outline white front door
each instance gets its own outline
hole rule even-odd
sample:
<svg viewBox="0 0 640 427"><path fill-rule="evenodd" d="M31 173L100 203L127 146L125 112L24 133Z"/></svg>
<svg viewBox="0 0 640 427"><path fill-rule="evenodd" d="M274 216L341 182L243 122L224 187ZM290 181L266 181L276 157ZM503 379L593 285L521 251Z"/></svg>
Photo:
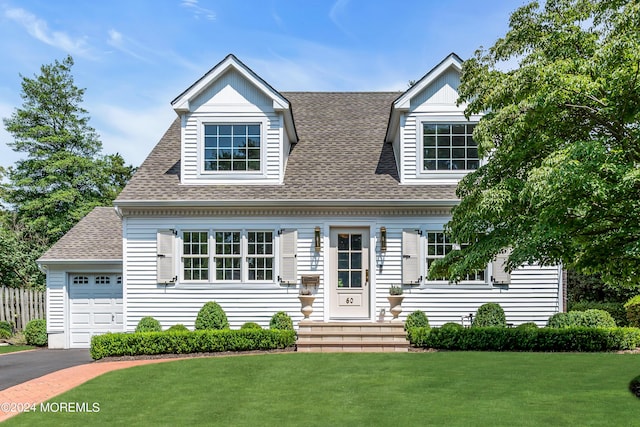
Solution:
<svg viewBox="0 0 640 427"><path fill-rule="evenodd" d="M331 228L330 235L330 318L338 320L343 319L368 319L370 315L369 254L369 228Z"/></svg>

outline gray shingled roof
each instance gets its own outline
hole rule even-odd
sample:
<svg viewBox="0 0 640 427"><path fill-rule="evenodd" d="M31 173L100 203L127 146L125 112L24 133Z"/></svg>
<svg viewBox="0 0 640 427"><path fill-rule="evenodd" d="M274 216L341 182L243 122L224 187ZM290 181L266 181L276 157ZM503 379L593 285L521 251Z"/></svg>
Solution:
<svg viewBox="0 0 640 427"><path fill-rule="evenodd" d="M80 221L37 260L45 264L49 261L74 260L122 260L122 224L113 207L97 207Z"/></svg>
<svg viewBox="0 0 640 427"><path fill-rule="evenodd" d="M292 92L283 94L291 103L299 141L292 150L285 174L284 185L180 185L180 121L174 122L119 196L115 203L142 201L181 202L195 202L236 201L257 202L303 200L323 202L329 200L372 201L443 201L456 199L454 185L400 185L391 144L384 143L391 104L401 93L360 93Z"/></svg>

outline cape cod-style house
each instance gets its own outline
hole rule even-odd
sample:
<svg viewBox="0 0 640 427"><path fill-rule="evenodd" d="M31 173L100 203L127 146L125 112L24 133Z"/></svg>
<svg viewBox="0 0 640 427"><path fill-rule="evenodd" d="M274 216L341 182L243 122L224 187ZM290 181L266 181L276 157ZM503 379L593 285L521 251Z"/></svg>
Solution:
<svg viewBox="0 0 640 427"><path fill-rule="evenodd" d="M481 163L471 134L479 116L466 119L456 103L462 60L452 53L404 93L361 92L278 92L233 55L229 55L171 102L178 116L111 207L95 209L40 258L39 265L47 272L47 324L50 348L89 347L91 336L109 331L133 331L141 317L153 316L166 328L179 322L192 329L198 311L206 301L216 300L226 312L233 329L250 320L266 327L276 311L286 311L297 325L302 316L297 295L304 279L316 296L312 321L376 322L390 320L388 294L391 284L404 286L403 316L417 309L425 311L432 325L458 321L487 301L501 304L510 323L536 322L541 325L563 307L562 268L525 266L505 275L498 259L460 284L425 280L428 265L454 247L442 231L457 200L455 190L458 180Z"/></svg>

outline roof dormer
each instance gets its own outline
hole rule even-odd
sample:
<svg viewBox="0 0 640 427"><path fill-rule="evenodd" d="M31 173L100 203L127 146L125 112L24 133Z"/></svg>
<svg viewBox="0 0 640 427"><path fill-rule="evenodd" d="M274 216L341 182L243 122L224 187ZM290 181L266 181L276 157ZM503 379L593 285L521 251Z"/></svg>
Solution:
<svg viewBox="0 0 640 427"><path fill-rule="evenodd" d="M392 103L385 141L393 144L394 151L401 182L405 184L456 184L465 175L480 165L476 143L473 139L473 130L480 116L474 115L468 119L464 115L465 105L457 105L459 87L463 61L457 54L451 53Z"/></svg>
<svg viewBox="0 0 640 427"><path fill-rule="evenodd" d="M234 56L230 54L170 103L181 119L182 126L181 139L182 154L181 159L182 184L281 184L284 177L284 167L291 145L298 141L289 101Z"/></svg>

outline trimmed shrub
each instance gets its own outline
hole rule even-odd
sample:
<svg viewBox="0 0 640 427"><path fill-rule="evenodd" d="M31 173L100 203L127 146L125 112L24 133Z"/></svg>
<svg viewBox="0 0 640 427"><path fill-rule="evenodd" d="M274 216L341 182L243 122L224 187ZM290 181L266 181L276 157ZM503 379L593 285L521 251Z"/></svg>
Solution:
<svg viewBox="0 0 640 427"><path fill-rule="evenodd" d="M616 323L610 314L606 311L598 309L589 309L584 311L581 319L580 326L587 327L594 327L611 328L616 327Z"/></svg>
<svg viewBox="0 0 640 427"><path fill-rule="evenodd" d="M219 330L178 331L173 333L155 332L131 333L109 333L93 336L91 340L90 355L95 360L115 356L154 355L159 354L182 354L212 352L261 350L281 349L294 346L296 337L295 332L290 330L259 330L255 329L235 330Z"/></svg>
<svg viewBox="0 0 640 427"><path fill-rule="evenodd" d="M241 327L240 329L242 330L247 329L262 329L262 327L258 324L254 322L245 322Z"/></svg>
<svg viewBox="0 0 640 427"><path fill-rule="evenodd" d="M629 385L629 389L636 397L640 398L640 375L632 379Z"/></svg>
<svg viewBox="0 0 640 427"><path fill-rule="evenodd" d="M629 326L624 305L623 303L617 302L602 302L580 301L569 305L569 311L585 311L591 309L598 309L606 311L612 316L617 326L624 327Z"/></svg>
<svg viewBox="0 0 640 427"><path fill-rule="evenodd" d="M195 327L196 330L221 330L230 328L225 311L221 307L216 301L209 301L201 308L196 318Z"/></svg>
<svg viewBox="0 0 640 427"><path fill-rule="evenodd" d="M453 322L447 322L441 326L441 329L449 329L460 330L465 328L460 324Z"/></svg>
<svg viewBox="0 0 640 427"><path fill-rule="evenodd" d="M429 327L429 323L428 318L424 312L420 310L416 310L408 315L404 326L405 330L409 330L410 328L421 327Z"/></svg>
<svg viewBox="0 0 640 427"><path fill-rule="evenodd" d="M635 327L640 327L640 295L636 295L638 296L633 297L627 301L624 305L626 312L626 316L630 326Z"/></svg>
<svg viewBox="0 0 640 427"><path fill-rule="evenodd" d="M44 346L47 344L47 340L46 319L35 319L28 322L25 328L24 334L27 344L31 345L40 346Z"/></svg>
<svg viewBox="0 0 640 427"><path fill-rule="evenodd" d="M498 303L486 303L478 308L476 315L473 320L472 327L506 327L506 320L504 311Z"/></svg>
<svg viewBox="0 0 640 427"><path fill-rule="evenodd" d="M7 339L11 337L12 335L11 333L4 329L0 329L0 339Z"/></svg>
<svg viewBox="0 0 640 427"><path fill-rule="evenodd" d="M527 323L523 323L517 326L516 329L537 329L538 327L539 326L535 323L533 322L525 322Z"/></svg>
<svg viewBox="0 0 640 427"><path fill-rule="evenodd" d="M287 330L294 330L292 320L290 316L281 310L280 312L275 313L272 317L270 321L270 329Z"/></svg>
<svg viewBox="0 0 640 427"><path fill-rule="evenodd" d="M552 352L594 352L613 351L634 349L640 346L640 328L588 328L584 327L572 328L521 328L477 327L460 329L454 328L434 328L427 334L421 334L420 328L414 328L408 336L412 345L428 348L469 351L529 351Z"/></svg>
<svg viewBox="0 0 640 427"><path fill-rule="evenodd" d="M158 320L150 316L145 317L141 318L135 329L136 332L161 332L162 328Z"/></svg>
<svg viewBox="0 0 640 427"><path fill-rule="evenodd" d="M180 332L189 331L189 329L185 326L182 324L175 324L168 328L165 332L173 333L174 332Z"/></svg>
<svg viewBox="0 0 640 427"><path fill-rule="evenodd" d="M571 311L567 313L562 312L552 315L549 319L547 323L547 327L554 328L561 328L576 327L580 326L582 320L583 312Z"/></svg>

